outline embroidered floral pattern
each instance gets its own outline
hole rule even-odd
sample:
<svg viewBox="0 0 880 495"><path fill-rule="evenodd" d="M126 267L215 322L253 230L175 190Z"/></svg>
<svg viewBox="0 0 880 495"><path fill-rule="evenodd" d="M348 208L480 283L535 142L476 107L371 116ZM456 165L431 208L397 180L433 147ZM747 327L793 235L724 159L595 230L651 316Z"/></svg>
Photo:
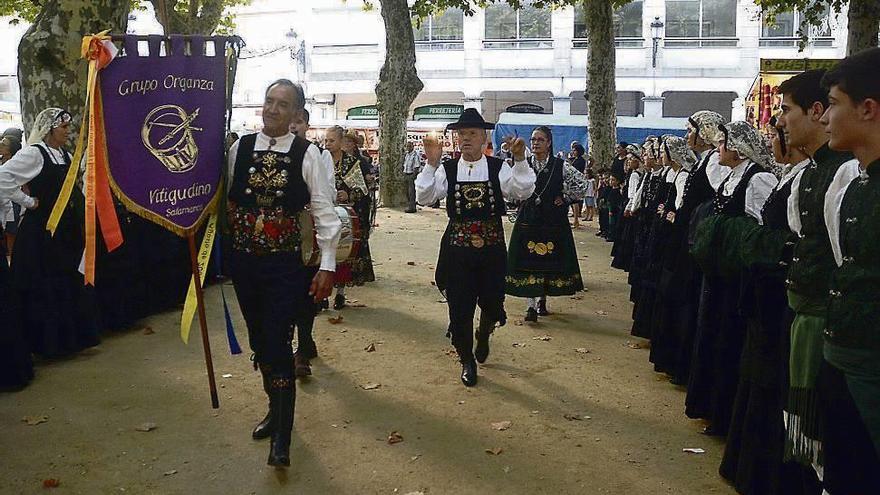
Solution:
<svg viewBox="0 0 880 495"><path fill-rule="evenodd" d="M300 227L297 218L292 218L285 213L283 207L260 207L248 208L235 206L230 204L228 214L232 235L233 248L237 250L260 255L275 252L294 252L300 250L301 240Z"/></svg>
<svg viewBox="0 0 880 495"><path fill-rule="evenodd" d="M480 248L487 246L499 245L504 243L504 233L499 218L486 221L479 220L469 221L452 221L450 225L450 244L454 246Z"/></svg>
<svg viewBox="0 0 880 495"><path fill-rule="evenodd" d="M555 276L547 277L538 275L518 276L506 275L506 283L516 287L532 286L536 285L546 287L568 288L577 286L582 280L579 274L567 276Z"/></svg>

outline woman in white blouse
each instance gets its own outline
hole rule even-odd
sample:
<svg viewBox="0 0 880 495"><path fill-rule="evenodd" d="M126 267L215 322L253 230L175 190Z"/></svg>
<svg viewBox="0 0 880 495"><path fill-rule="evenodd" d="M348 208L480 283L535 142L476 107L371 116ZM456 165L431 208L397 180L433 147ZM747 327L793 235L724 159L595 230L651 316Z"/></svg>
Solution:
<svg viewBox="0 0 880 495"><path fill-rule="evenodd" d="M93 292L85 288L82 275L78 270L83 252L82 211L83 197L78 189L74 191L53 237L46 229L46 224L60 191L71 162L71 155L62 148L68 139L72 117L67 111L57 108L49 108L38 114L25 147L0 169L0 203L11 201L27 209L20 226L11 265L13 284L22 304L22 319L32 352L49 357L57 357L70 354L99 343ZM20 188L28 186L29 195Z"/></svg>

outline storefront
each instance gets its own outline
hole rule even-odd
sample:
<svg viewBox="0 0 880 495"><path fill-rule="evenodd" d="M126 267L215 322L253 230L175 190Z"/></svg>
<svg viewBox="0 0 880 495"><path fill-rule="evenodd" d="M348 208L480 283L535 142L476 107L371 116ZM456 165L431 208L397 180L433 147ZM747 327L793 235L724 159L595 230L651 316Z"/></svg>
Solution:
<svg viewBox="0 0 880 495"><path fill-rule="evenodd" d="M778 91L779 85L795 75L808 70L819 69L829 70L839 61L834 59L760 59L760 71L752 85L746 101L746 120L752 125L763 130L770 122L771 117L778 115L781 110L782 95Z"/></svg>

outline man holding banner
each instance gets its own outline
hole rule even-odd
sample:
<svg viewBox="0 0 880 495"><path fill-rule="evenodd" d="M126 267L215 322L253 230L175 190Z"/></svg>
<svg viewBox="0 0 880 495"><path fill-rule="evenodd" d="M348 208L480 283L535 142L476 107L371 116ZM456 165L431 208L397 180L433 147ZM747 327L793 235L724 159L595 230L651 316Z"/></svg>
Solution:
<svg viewBox="0 0 880 495"><path fill-rule="evenodd" d="M320 150L304 139L290 133L289 128L294 116L305 106L302 87L282 78L268 86L262 112L264 126L261 132L243 136L229 150L228 214L232 237L232 278L241 310L247 325L255 365L262 372L264 388L269 398L269 413L253 432L255 440L272 436L268 464L277 467L290 465L289 449L295 402L293 359L290 329L298 310L307 304L306 293L317 302L329 296L332 289L336 262L335 255L341 224L334 210L335 189ZM308 205L314 221L318 244L322 253L320 269L312 279L302 259L300 214Z"/></svg>

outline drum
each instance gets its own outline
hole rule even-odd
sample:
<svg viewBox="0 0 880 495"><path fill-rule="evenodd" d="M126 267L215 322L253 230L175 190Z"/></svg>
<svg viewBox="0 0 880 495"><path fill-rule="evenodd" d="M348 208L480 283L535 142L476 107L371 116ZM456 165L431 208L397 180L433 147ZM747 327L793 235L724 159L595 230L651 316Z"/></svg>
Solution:
<svg viewBox="0 0 880 495"><path fill-rule="evenodd" d="M336 264L344 263L353 260L359 251L362 238L362 232L359 218L352 206L342 205L334 208L342 224L339 243L336 252ZM321 261L321 253L317 241L317 233L311 211L305 208L300 214L300 224L302 236L302 253L304 264L308 266L319 266Z"/></svg>

